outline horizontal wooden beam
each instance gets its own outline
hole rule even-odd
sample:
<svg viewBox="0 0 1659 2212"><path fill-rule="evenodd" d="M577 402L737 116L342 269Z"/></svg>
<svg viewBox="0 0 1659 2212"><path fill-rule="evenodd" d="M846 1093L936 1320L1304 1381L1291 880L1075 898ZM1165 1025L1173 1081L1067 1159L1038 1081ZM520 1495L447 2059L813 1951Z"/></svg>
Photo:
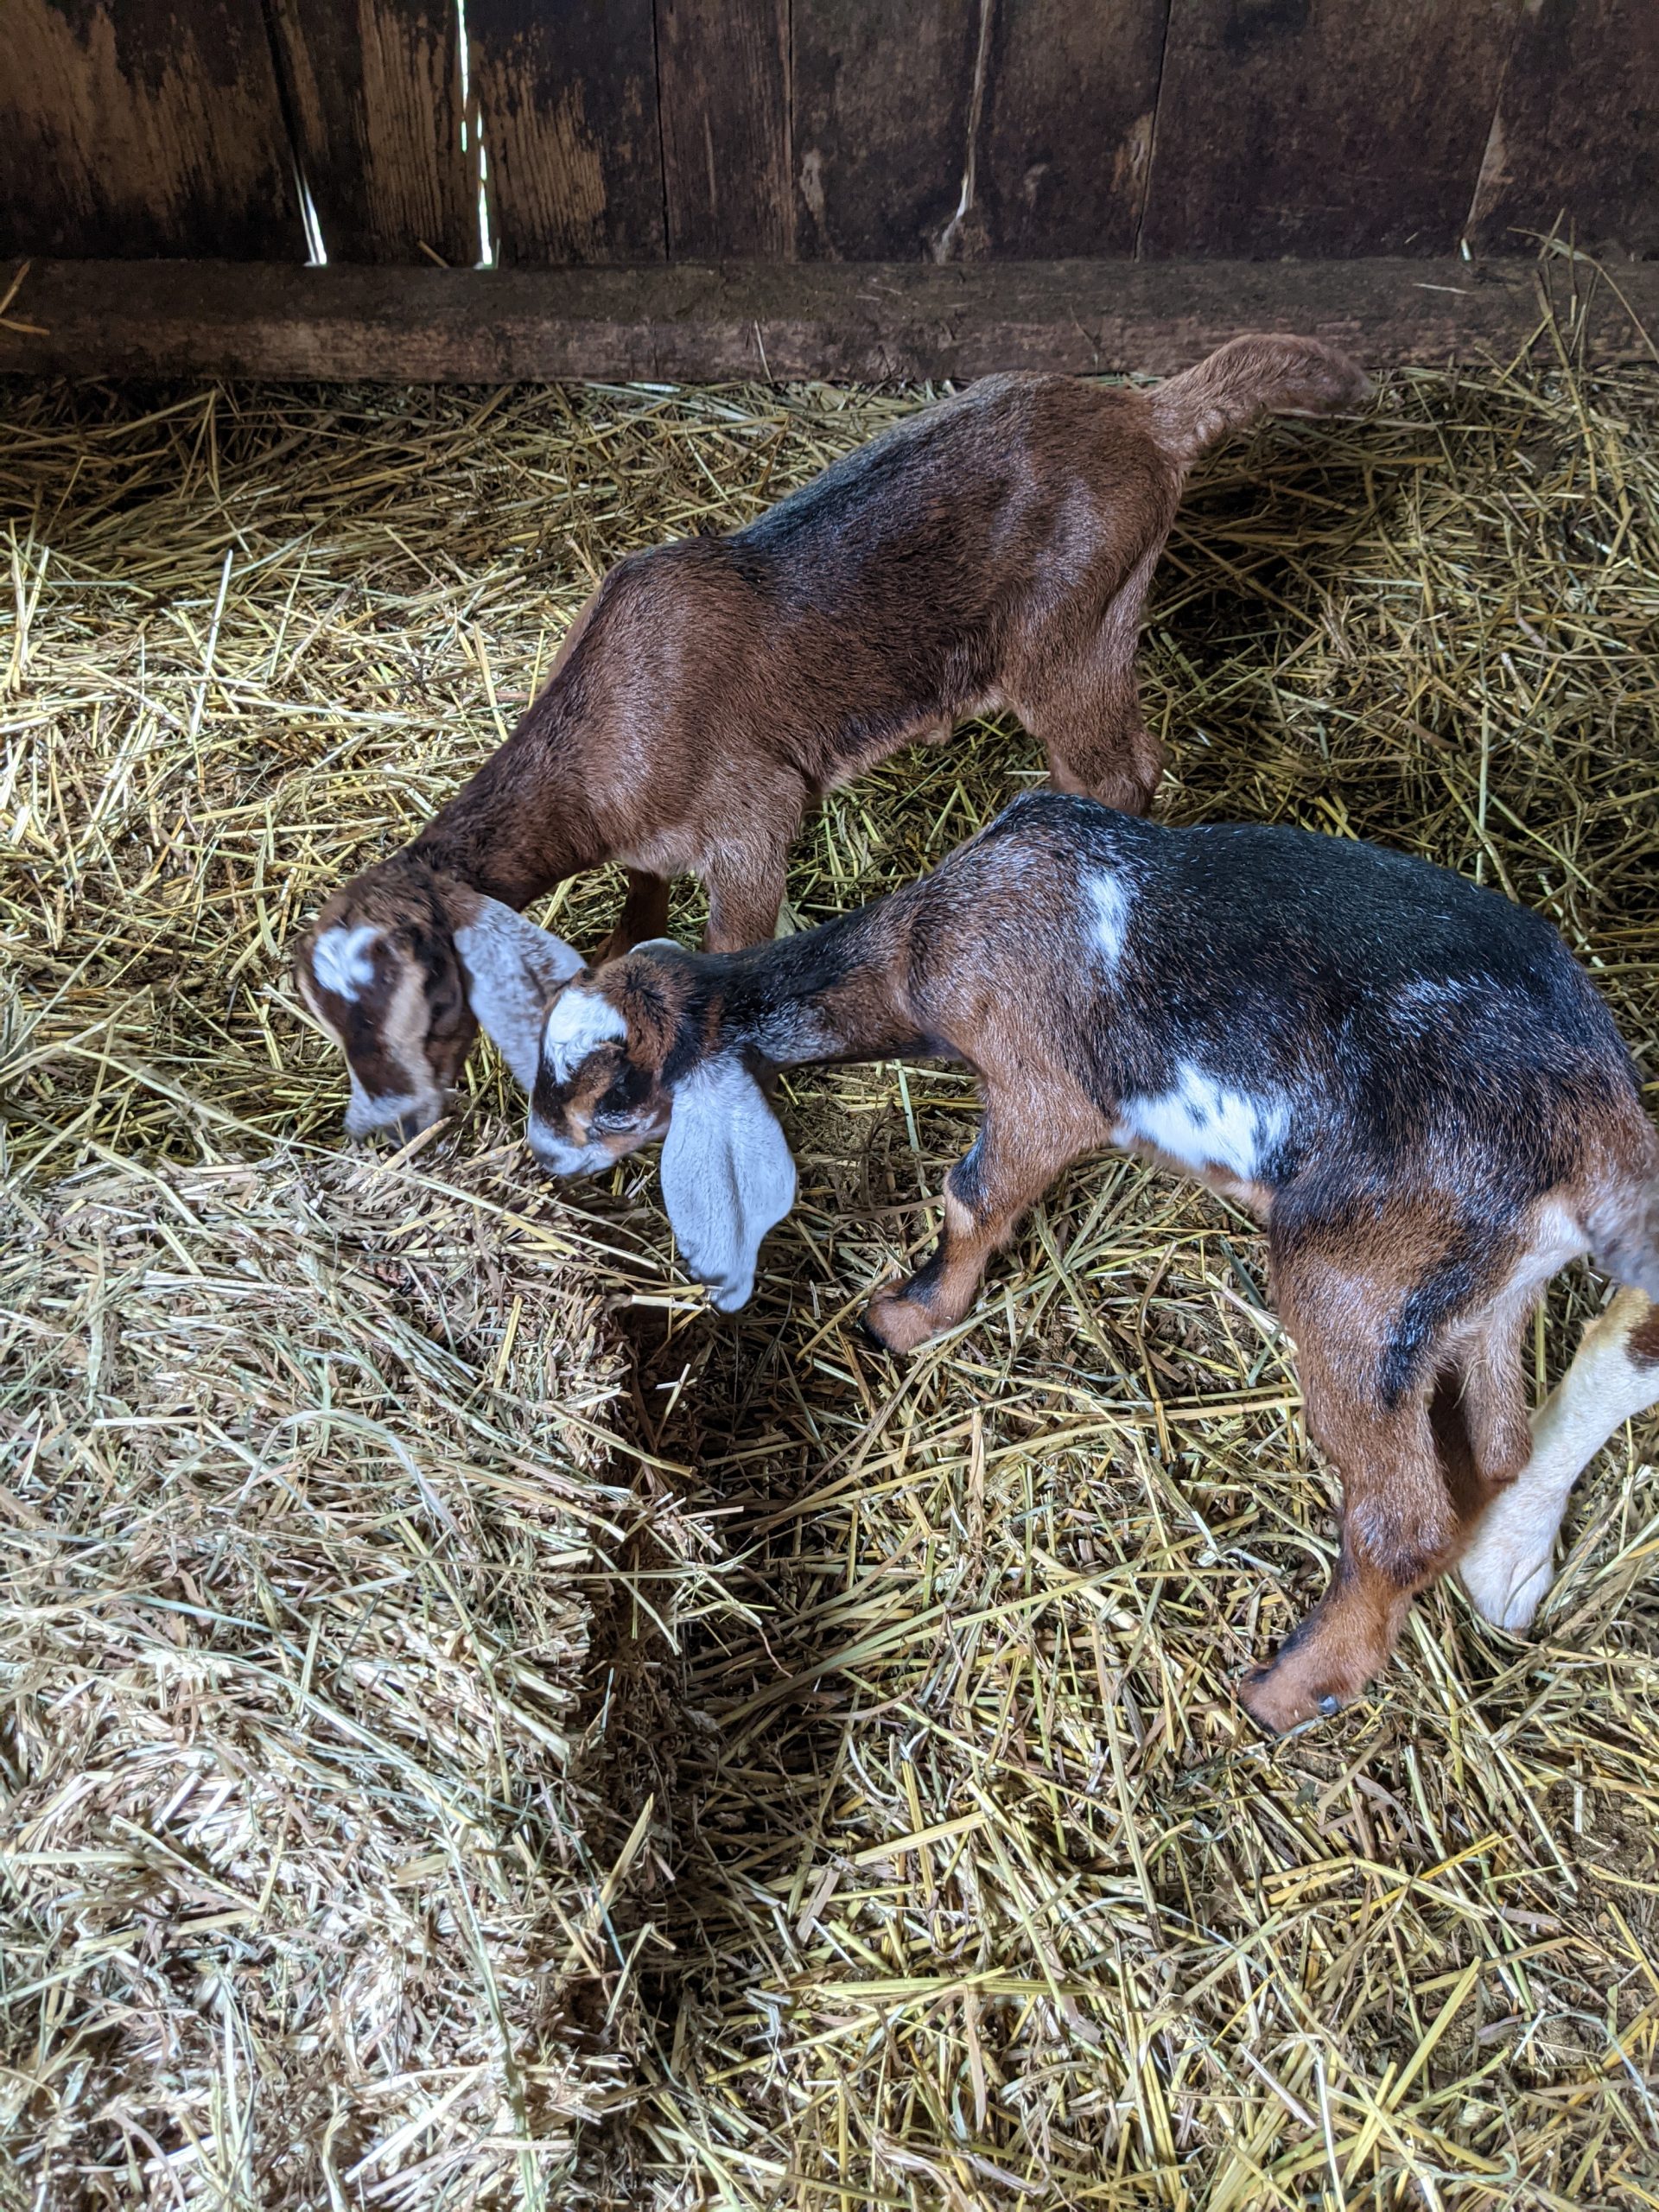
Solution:
<svg viewBox="0 0 1659 2212"><path fill-rule="evenodd" d="M1659 263L1623 264L1608 274L1564 257L1537 263L1436 261L782 264L547 270L56 261L32 264L0 320L0 372L106 377L198 375L445 382L578 379L690 381L817 377L864 379L968 378L1005 368L1171 372L1242 329L1298 330L1340 342L1371 365L1448 363L1512 353L1540 323L1547 290L1595 359L1659 359Z"/></svg>

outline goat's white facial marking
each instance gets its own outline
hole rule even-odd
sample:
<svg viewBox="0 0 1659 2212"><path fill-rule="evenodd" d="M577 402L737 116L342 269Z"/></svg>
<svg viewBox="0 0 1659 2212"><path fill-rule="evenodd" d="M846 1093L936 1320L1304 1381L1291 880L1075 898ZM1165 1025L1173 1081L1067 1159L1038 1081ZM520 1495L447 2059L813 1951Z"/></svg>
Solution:
<svg viewBox="0 0 1659 2212"><path fill-rule="evenodd" d="M1115 1140L1124 1145L1140 1140L1199 1172L1211 1166L1226 1168L1246 1183L1256 1179L1262 1164L1284 1139L1289 1125L1289 1109L1282 1097L1253 1095L1227 1087L1189 1060L1179 1063L1176 1087L1166 1093L1123 1100Z"/></svg>
<svg viewBox="0 0 1659 2212"><path fill-rule="evenodd" d="M1094 912L1096 944L1109 973L1115 973L1121 959L1126 940L1131 894L1120 873L1102 869L1090 878L1087 887Z"/></svg>
<svg viewBox="0 0 1659 2212"><path fill-rule="evenodd" d="M359 992L375 981L375 965L370 950L378 939L381 932L374 925L365 924L351 927L338 925L321 933L313 947L311 965L315 980L321 988L349 1002L355 1002Z"/></svg>
<svg viewBox="0 0 1659 2212"><path fill-rule="evenodd" d="M612 1003L598 993L573 986L565 989L555 1001L548 1015L542 1039L543 1062L556 1082L566 1082L588 1055L603 1043L621 1039L627 1034L626 1020Z"/></svg>
<svg viewBox="0 0 1659 2212"><path fill-rule="evenodd" d="M615 1156L601 1143L572 1144L560 1136L538 1116L532 1113L528 1126L528 1140L537 1163L547 1173L562 1178L601 1172L616 1165Z"/></svg>

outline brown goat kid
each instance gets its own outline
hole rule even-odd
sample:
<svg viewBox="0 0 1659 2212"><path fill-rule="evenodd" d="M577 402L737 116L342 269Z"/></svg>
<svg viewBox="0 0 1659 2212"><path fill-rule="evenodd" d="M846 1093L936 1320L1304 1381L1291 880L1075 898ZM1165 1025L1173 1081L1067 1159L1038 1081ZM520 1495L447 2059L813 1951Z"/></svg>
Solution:
<svg viewBox="0 0 1659 2212"><path fill-rule="evenodd" d="M786 856L808 804L916 739L945 740L964 715L1010 709L1045 747L1054 785L1138 812L1149 804L1161 758L1141 717L1133 664L1145 599L1191 464L1211 444L1268 412L1319 415L1357 406L1368 385L1351 360L1313 339L1242 337L1154 390L1112 389L1059 376L994 376L896 427L729 537L694 537L627 556L578 614L547 683L508 740L408 847L334 894L296 962L307 1005L344 1048L352 1071L351 1135L389 1125L409 1135L442 1113L476 1033L472 976L461 943L478 893L518 911L573 874L613 861L628 870L627 903L607 950L617 953L664 927L671 877L696 874L709 892L709 950L728 951L772 937L783 899Z"/></svg>
<svg viewBox="0 0 1659 2212"><path fill-rule="evenodd" d="M1111 1143L1198 1175L1264 1220L1276 1304L1295 1343L1310 1433L1343 1473L1344 1503L1339 1562L1327 1597L1242 1694L1253 1714L1277 1730L1338 1708L1383 1665L1414 1593L1460 1560L1474 1597L1504 1624L1523 1624L1547 1583L1552 1541L1573 1475L1623 1415L1659 1394L1659 1337L1645 1300L1659 1292L1659 1150L1630 1059L1588 976L1543 919L1433 866L1381 849L1264 824L1162 828L1073 797L1026 797L922 880L816 931L723 957L649 945L557 989L542 1024L529 1135L538 1159L559 1175L594 1170L660 1135L662 1190L684 1262L728 1310L748 1298L760 1238L793 1203L794 1167L763 1085L778 1067L912 1052L964 1061L979 1077L986 1109L976 1143L946 1179L942 1242L917 1273L876 1293L866 1324L882 1344L906 1352L967 1315L987 1262L1052 1180L1079 1156ZM1586 1342L1582 1374L1528 1430L1522 1358L1524 1322L1552 1274L1586 1250L1632 1293ZM536 1059L535 979L575 956L506 913L491 943L500 966L480 1011L518 1067Z"/></svg>

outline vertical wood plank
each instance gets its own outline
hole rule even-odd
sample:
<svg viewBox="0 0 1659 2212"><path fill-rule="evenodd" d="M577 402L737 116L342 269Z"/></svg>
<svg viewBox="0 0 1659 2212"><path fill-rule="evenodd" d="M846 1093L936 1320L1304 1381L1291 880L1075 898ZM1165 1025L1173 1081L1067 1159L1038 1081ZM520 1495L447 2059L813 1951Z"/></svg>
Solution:
<svg viewBox="0 0 1659 2212"><path fill-rule="evenodd" d="M634 264L661 260L664 252L663 176L658 105L656 37L651 0L467 0L473 79L482 122L497 257L505 264Z"/></svg>
<svg viewBox="0 0 1659 2212"><path fill-rule="evenodd" d="M671 259L711 260L731 257L789 257L795 249L790 168L789 0L656 0L667 248Z"/></svg>
<svg viewBox="0 0 1659 2212"><path fill-rule="evenodd" d="M278 87L258 0L196 0L185 10L162 0L6 0L0 43L0 252L118 257L210 256L230 259L304 259L305 246Z"/></svg>
<svg viewBox="0 0 1659 2212"><path fill-rule="evenodd" d="M471 265L480 254L476 163L462 140L463 109L456 9L453 0L266 0L285 72L294 130L329 259L368 263L421 261L423 246L453 265Z"/></svg>
<svg viewBox="0 0 1659 2212"><path fill-rule="evenodd" d="M1547 232L1560 219L1581 245L1645 257L1659 252L1659 7L1651 0L1537 0L1525 8L1500 97L1470 221L1471 241L1491 251L1529 250L1529 234Z"/></svg>
<svg viewBox="0 0 1659 2212"><path fill-rule="evenodd" d="M1167 0L1098 0L1088 6L1073 0L998 0L976 183L988 249L1000 257L1050 258L1128 256L1134 250L1143 207L1168 10Z"/></svg>
<svg viewBox="0 0 1659 2212"><path fill-rule="evenodd" d="M906 261L931 257L957 209L964 171L980 19L977 0L910 0L899 10L885 0L793 0L793 150L798 249L802 257Z"/></svg>
<svg viewBox="0 0 1659 2212"><path fill-rule="evenodd" d="M1172 0L1141 251L1150 256L1434 254L1453 250L1465 226L1519 10L1518 0Z"/></svg>

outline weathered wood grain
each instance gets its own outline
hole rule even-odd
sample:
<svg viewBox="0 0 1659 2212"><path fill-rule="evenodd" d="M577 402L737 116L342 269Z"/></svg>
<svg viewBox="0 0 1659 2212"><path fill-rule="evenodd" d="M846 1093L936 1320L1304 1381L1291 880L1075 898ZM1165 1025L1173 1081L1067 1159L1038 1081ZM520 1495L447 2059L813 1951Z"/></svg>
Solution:
<svg viewBox="0 0 1659 2212"><path fill-rule="evenodd" d="M967 155L980 8L994 0L908 0L901 10L884 0L793 0L793 146L798 250L803 257L905 262L937 252L958 207Z"/></svg>
<svg viewBox="0 0 1659 2212"><path fill-rule="evenodd" d="M471 66L487 159L492 226L497 257L503 264L631 264L661 260L664 251L664 192L658 100L656 38L652 0L467 0Z"/></svg>
<svg viewBox="0 0 1659 2212"><path fill-rule="evenodd" d="M1395 259L1347 263L804 264L547 270L56 262L35 264L0 329L0 372L118 375L241 375L353 379L494 381L596 378L699 381L757 375L765 363L772 377L960 378L1008 368L1170 372L1242 329L1294 329L1327 337L1375 365L1506 356L1537 327L1541 281L1567 288L1567 265ZM1592 294L1581 327L1593 358L1652 359L1633 315L1659 326L1659 262L1618 270L1629 309L1604 285Z"/></svg>
<svg viewBox="0 0 1659 2212"><path fill-rule="evenodd" d="M697 261L731 257L788 257L794 250L794 219L790 179L789 0L656 0L664 181L670 258Z"/></svg>
<svg viewBox="0 0 1659 2212"><path fill-rule="evenodd" d="M1167 0L1102 0L1082 7L1074 0L1001 0L995 10L976 182L988 251L1006 257L1125 256L1134 251L1143 207L1164 45Z"/></svg>
<svg viewBox="0 0 1659 2212"><path fill-rule="evenodd" d="M1559 224L1581 244L1640 257L1659 253L1659 6L1652 0L1541 0L1525 8L1499 99L1468 229L1474 242L1502 251L1524 244L1526 233L1547 233Z"/></svg>
<svg viewBox="0 0 1659 2212"><path fill-rule="evenodd" d="M463 143L463 110L456 10L451 0L267 0L300 152L329 260L358 263L415 262L427 251L454 265L472 265L480 255L475 152Z"/></svg>
<svg viewBox="0 0 1659 2212"><path fill-rule="evenodd" d="M0 251L98 256L211 255L226 258L301 257L306 251L280 99L258 0L194 0L188 10L156 0L7 0L0 16Z"/></svg>
<svg viewBox="0 0 1659 2212"><path fill-rule="evenodd" d="M1466 219L1517 17L1520 0L1172 0L1141 245L1147 256L1444 254L1454 249Z"/></svg>

